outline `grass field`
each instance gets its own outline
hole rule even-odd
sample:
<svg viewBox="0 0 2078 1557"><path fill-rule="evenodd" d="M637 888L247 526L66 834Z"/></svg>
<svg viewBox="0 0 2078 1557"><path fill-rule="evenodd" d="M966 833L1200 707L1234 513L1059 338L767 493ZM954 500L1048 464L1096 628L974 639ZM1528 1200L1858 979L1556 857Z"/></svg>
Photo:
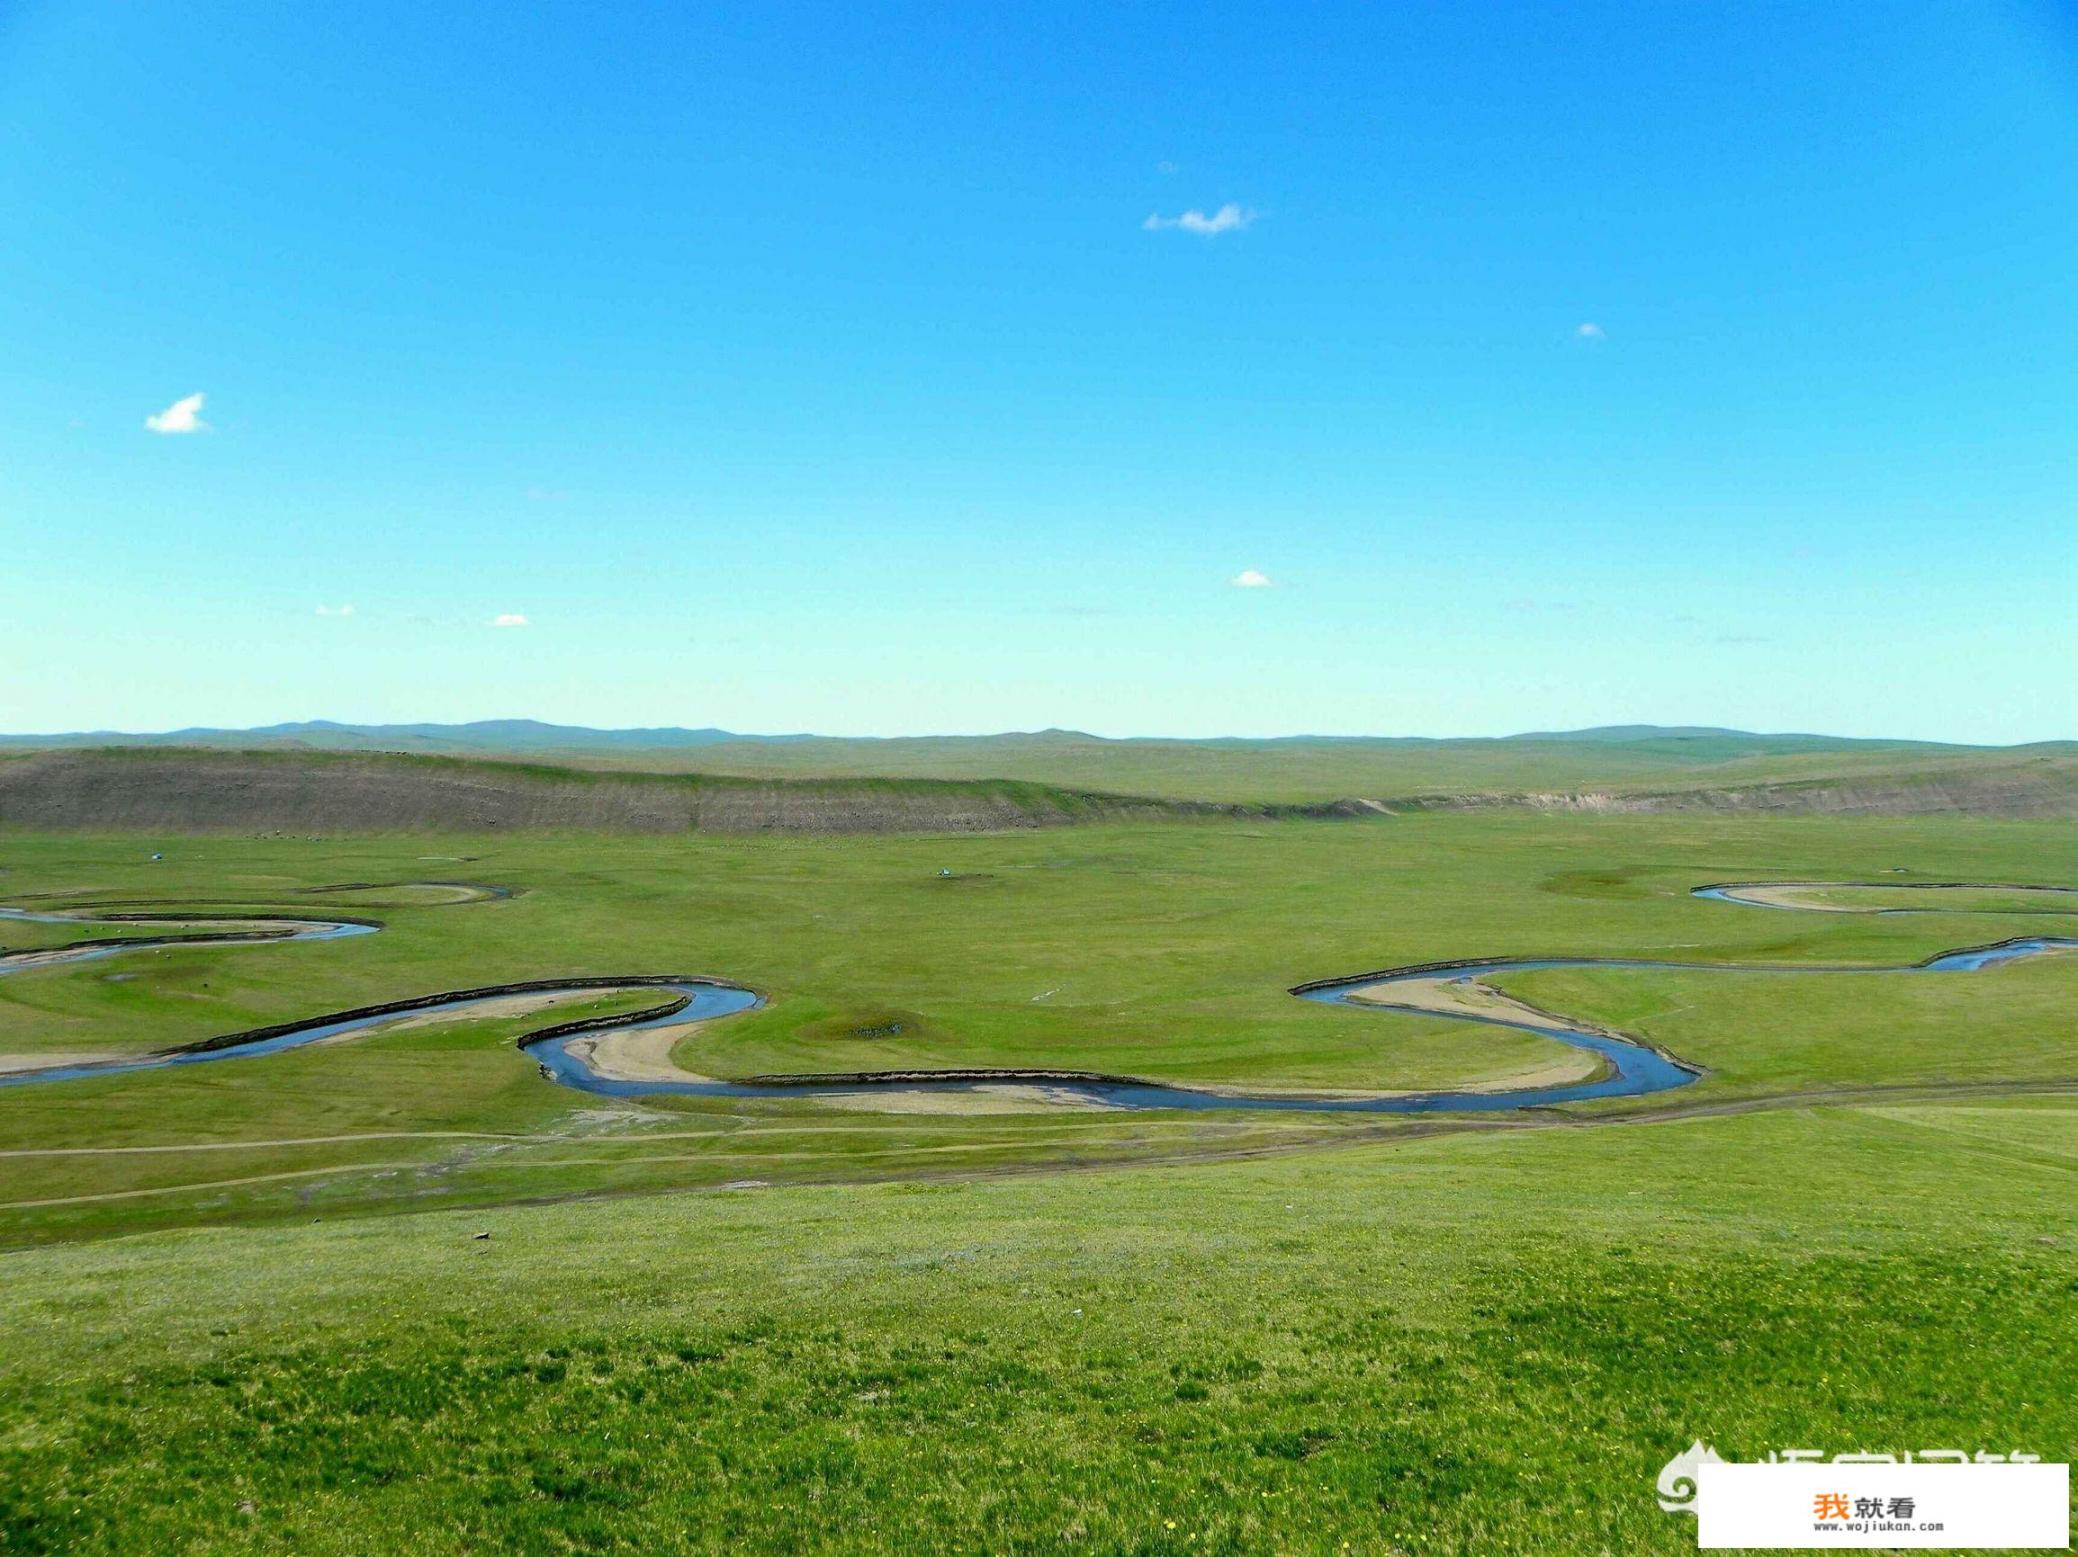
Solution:
<svg viewBox="0 0 2078 1557"><path fill-rule="evenodd" d="M1736 734L1645 731L1633 738L1584 739L1577 735L1480 740L1105 741L1068 732L969 738L731 742L678 750L566 751L563 759L619 768L676 769L751 777L906 776L963 779L1004 778L1133 794L1234 802L1311 802L1358 796L1388 798L1428 794L1511 792L1582 788L1618 791L1912 777L1955 771L1989 776L2051 765L2066 774L2077 751L2068 742L2030 748L1988 749Z"/></svg>
<svg viewBox="0 0 2078 1557"><path fill-rule="evenodd" d="M8 1334L40 1337L11 1355L0 1391L0 1527L14 1550L798 1549L990 1549L1608 1552L1693 1549L1688 1525L1653 1502L1656 1469L1698 1435L1738 1458L1783 1448L2071 1451L2078 1277L2078 1108L2040 1101L1959 1108L1834 1109L1605 1131L1450 1137L1254 1163L938 1186L796 1189L162 1236L15 1255L0 1300Z"/></svg>
<svg viewBox="0 0 2078 1557"><path fill-rule="evenodd" d="M548 1085L510 1041L536 1017L413 1026L342 1044L165 1072L0 1091L0 1325L38 1341L0 1359L0 1546L10 1550L747 1548L1571 1551L1686 1550L1693 1530L1653 1502L1658 1466L1699 1435L1737 1459L1784 1447L2017 1449L2068 1459L2078 1431L2065 1380L2078 1364L2078 955L1964 975L1552 970L1507 978L1509 993L1658 1042L1708 1073L1673 1095L1494 1119L956 1111L895 1113L806 1099L609 1102ZM769 1007L693 1035L679 1058L708 1075L953 1065L1064 1066L1215 1085L1387 1089L1503 1084L1551 1062L1550 1041L1429 1018L1308 1005L1284 992L1297 981L1445 957L1547 953L1773 963L1899 963L2016 934L2071 934L2070 920L1996 893L1912 915L1797 913L1694 900L1695 884L1763 880L2078 884L2078 839L2054 823L1467 814L1369 822L1182 823L940 838L367 837L276 839L0 834L0 901L173 903L379 918L381 934L299 945L158 949L0 978L0 1056L132 1052L380 1000L511 979L616 972L720 973L768 992ZM456 905L420 889L311 886L495 882L515 896Z"/></svg>

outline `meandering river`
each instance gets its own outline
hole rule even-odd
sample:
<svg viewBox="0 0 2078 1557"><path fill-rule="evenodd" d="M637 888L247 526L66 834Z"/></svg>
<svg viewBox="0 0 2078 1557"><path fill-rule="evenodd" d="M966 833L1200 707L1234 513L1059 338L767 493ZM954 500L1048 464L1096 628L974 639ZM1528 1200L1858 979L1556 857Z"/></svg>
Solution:
<svg viewBox="0 0 2078 1557"><path fill-rule="evenodd" d="M655 990L658 1002L628 1015L546 1025L519 1041L545 1075L564 1086L604 1096L803 1097L1028 1087L1058 1101L1134 1110L1261 1110L1394 1114L1500 1111L1650 1094L1690 1084L1701 1071L1637 1039L1523 1005L1485 983L1490 977L1559 968L1650 969L1839 977L1884 972L1965 974L2042 953L2078 947L2078 937L2026 936L1946 952L1908 965L1760 964L1582 956L1492 957L1394 968L1302 984L1290 991L1299 998L1371 1012L1412 1013L1530 1032L1596 1055L1595 1075L1566 1083L1507 1089L1348 1096L1177 1087L1135 1078L1056 1070L923 1071L739 1082L614 1074L597 1062L593 1047L602 1036L677 1030L761 1005L757 992L724 980L654 975L540 981L455 992L329 1015L144 1056L0 1072L0 1087L35 1085L256 1057L365 1032L411 1017L464 1015L521 996L549 997L613 989ZM213 926L35 949L0 956L0 974L184 945L295 942L375 933L376 922L270 914L248 917L0 908L0 918L46 924ZM1894 891L1887 883L1721 883L1692 889L1695 897L1756 907L1841 912L1939 912L1933 908L1825 906L1795 901L1794 892ZM412 883L410 889L443 888L456 903L506 895L503 889L451 883ZM1985 888L1993 891L2061 893L2078 905L2078 893L2058 888Z"/></svg>

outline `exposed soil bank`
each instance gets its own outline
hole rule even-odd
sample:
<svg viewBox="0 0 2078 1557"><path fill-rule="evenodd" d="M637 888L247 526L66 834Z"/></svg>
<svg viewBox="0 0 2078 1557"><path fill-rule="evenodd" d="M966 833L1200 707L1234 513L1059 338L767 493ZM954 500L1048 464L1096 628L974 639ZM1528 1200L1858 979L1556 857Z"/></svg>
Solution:
<svg viewBox="0 0 2078 1557"><path fill-rule="evenodd" d="M2011 818L2078 817L2078 761L2063 756L2044 756L2025 761L1925 769L1904 773L1728 784L1700 778L1689 784L1650 789L1641 786L1555 791L1423 792L1380 802L1379 808L1398 815L1436 810L1511 808L1606 814L1689 812L1784 815L1823 814L1867 816L1966 815Z"/></svg>
<svg viewBox="0 0 2078 1557"><path fill-rule="evenodd" d="M358 831L568 829L632 832L814 833L967 832L1033 828L1102 821L1360 814L1357 803L1270 807L1155 800L1004 780L750 780L686 774L635 774L403 755L230 752L175 749L105 749L43 752L0 759L0 823L41 829L108 828L165 831Z"/></svg>

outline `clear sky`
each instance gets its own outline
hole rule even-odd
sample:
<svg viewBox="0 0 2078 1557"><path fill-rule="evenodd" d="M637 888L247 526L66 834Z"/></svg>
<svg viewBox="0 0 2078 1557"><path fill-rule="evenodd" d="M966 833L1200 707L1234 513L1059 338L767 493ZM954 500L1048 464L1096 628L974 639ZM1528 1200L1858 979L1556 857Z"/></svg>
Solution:
<svg viewBox="0 0 2078 1557"><path fill-rule="evenodd" d="M2078 26L2048 3L1425 5L294 5L6 0L0 22L0 730L499 717L869 734L1073 726L1111 734L1470 734L1639 720L1996 741L2078 736Z"/></svg>

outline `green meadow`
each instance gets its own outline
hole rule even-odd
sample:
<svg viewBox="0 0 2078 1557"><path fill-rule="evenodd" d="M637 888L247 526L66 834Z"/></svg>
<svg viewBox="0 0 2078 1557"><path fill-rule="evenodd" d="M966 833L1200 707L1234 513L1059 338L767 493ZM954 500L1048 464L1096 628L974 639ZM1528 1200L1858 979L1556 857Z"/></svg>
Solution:
<svg viewBox="0 0 2078 1557"><path fill-rule="evenodd" d="M989 736L732 741L690 748L556 749L556 761L631 772L682 771L752 778L809 778L1017 780L1096 791L1242 803L1330 801L1352 796L1384 798L1584 788L1618 793L1776 785L1902 782L1908 786L1967 777L1994 786L2031 780L2068 795L2078 780L2069 741L2001 749L1736 732L1620 729L1489 740L1295 739L1283 740L1107 740L1067 731ZM539 758L547 747L538 735L513 755ZM459 748L482 757L493 747Z"/></svg>
<svg viewBox="0 0 2078 1557"><path fill-rule="evenodd" d="M640 992L587 995L544 1015L424 1022L272 1056L0 1091L0 1546L8 1551L614 1549L1624 1551L1693 1549L1693 1524L1657 1508L1653 1476L1697 1436L1739 1459L1777 1448L2022 1450L2064 1460L2078 1444L2078 1089L2078 954L1967 973L1561 969L1507 976L1508 994L1654 1042L1704 1070L1693 1086L1636 1100L1444 1119L1270 1112L1135 1113L969 1097L909 1112L852 1099L605 1099L552 1085L514 1043L543 1022L646 1005ZM2078 885L2078 842L2066 823L1910 818L1539 815L1499 811L1343 822L1185 822L943 837L352 836L248 838L0 833L0 904L366 917L380 934L278 946L160 947L0 976L0 1057L121 1055L438 990L568 975L719 974L765 992L765 1008L691 1033L675 1059L706 1076L967 1066L1079 1068L1218 1088L1380 1091L1509 1086L1571 1052L1531 1033L1294 1000L1293 983L1440 958L1563 953L1800 968L1897 965L2011 936L2078 933L2027 894L1884 893L1913 914L1790 912L1693 899L1700 883L1773 880ZM7 951L165 927L0 925ZM510 898L462 903L413 882L507 886Z"/></svg>

